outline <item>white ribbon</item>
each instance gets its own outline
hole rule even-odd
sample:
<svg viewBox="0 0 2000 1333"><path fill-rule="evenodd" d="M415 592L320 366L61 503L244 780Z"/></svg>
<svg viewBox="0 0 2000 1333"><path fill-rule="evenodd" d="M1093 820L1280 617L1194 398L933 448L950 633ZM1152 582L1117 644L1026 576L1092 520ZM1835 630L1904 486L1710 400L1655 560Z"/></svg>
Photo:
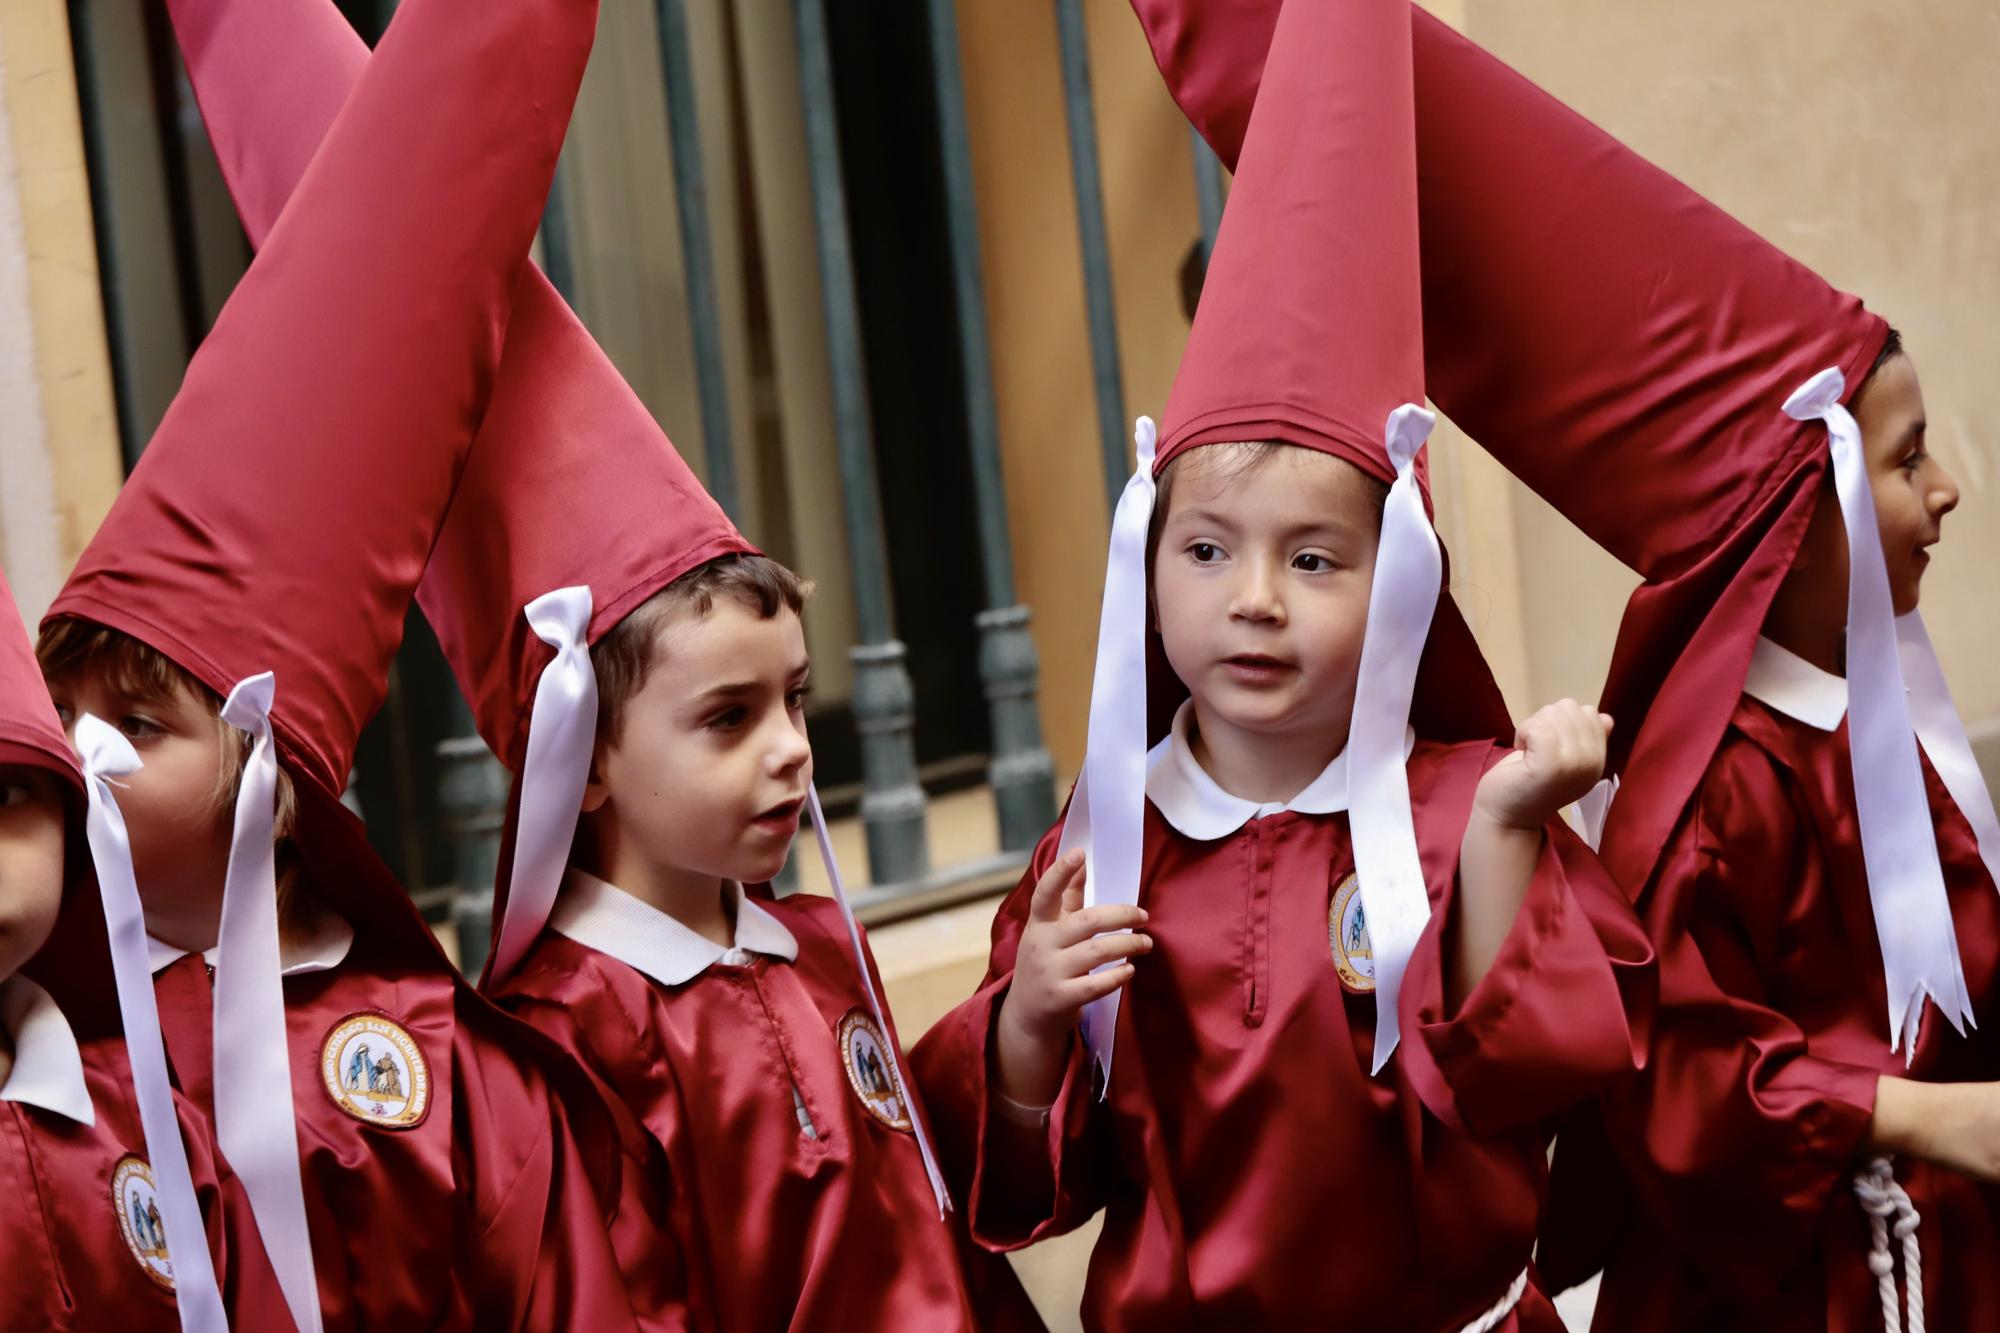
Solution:
<svg viewBox="0 0 2000 1333"><path fill-rule="evenodd" d="M1442 581L1442 557L1414 472L1414 461L1435 422L1432 412L1408 403L1391 413L1385 425L1385 448L1397 475L1385 502L1348 739L1350 829L1356 869L1374 957L1376 1015L1372 1072L1380 1072L1400 1040L1398 1001L1404 973L1430 915L1430 904L1417 845L1406 774L1408 724L1416 677Z"/></svg>
<svg viewBox="0 0 2000 1333"><path fill-rule="evenodd" d="M253 742L240 779L219 923L212 1020L216 1136L219 1147L243 1185L265 1249L299 1333L318 1333L322 1325L304 1200L293 1098L278 919L274 837L277 765L269 719L275 692L274 676L267 671L238 682L221 709L222 720L249 734Z"/></svg>
<svg viewBox="0 0 2000 1333"><path fill-rule="evenodd" d="M1849 564L1846 641L1849 735L1857 817L1874 918L1884 964L1892 1052L1901 1048L1910 1061L1926 994L1961 1034L1972 1013L1936 844L1900 658L1897 628L1859 426L1841 402L1846 386L1839 368L1829 368L1811 378L1788 398L1783 410L1796 420L1824 420L1829 430L1835 483L1845 525Z"/></svg>
<svg viewBox="0 0 2000 1333"><path fill-rule="evenodd" d="M527 605L524 613L536 636L556 650L538 679L529 724L528 748L522 767L513 857L506 904L496 934L489 984L496 984L519 965L548 920L564 876L589 775L597 728L598 688L586 638L594 606L589 586L574 586L546 593Z"/></svg>
<svg viewBox="0 0 2000 1333"><path fill-rule="evenodd" d="M96 717L85 713L76 723L75 740L84 769L88 799L86 830L98 881L130 1070L153 1181L169 1243L177 1306L183 1333L226 1333L228 1327L172 1097L150 969L145 924L137 888L126 827L112 791L115 780L140 770L141 763L126 738Z"/></svg>
<svg viewBox="0 0 2000 1333"><path fill-rule="evenodd" d="M1146 544L1156 493L1153 472L1157 438L1155 422L1142 416L1135 423L1136 468L1120 496L1112 521L1088 722L1086 755L1059 841L1058 856L1078 847L1085 853L1085 904L1136 905L1139 897L1143 842L1147 740L1147 593ZM1086 1005L1081 1022L1083 1037L1101 1073L1100 1089L1107 1095L1121 991L1114 991Z"/></svg>
<svg viewBox="0 0 2000 1333"><path fill-rule="evenodd" d="M1899 658L1904 674L1913 725L1924 750L1951 797L1972 828L1983 863L1996 885L2000 885L2000 824L1991 793L1982 774L1919 612L1914 611L1898 619Z"/></svg>
<svg viewBox="0 0 2000 1333"><path fill-rule="evenodd" d="M1615 775L1601 779L1575 803L1578 831L1592 851L1599 851L1610 808L1619 786L1619 778Z"/></svg>
<svg viewBox="0 0 2000 1333"><path fill-rule="evenodd" d="M808 785L807 804L825 871L848 933L856 964L872 1013L889 1053L896 1086L903 1100L941 1218L951 1209L950 1197L928 1134L904 1073L902 1052L887 1018L874 981L864 943L846 893L816 788Z"/></svg>

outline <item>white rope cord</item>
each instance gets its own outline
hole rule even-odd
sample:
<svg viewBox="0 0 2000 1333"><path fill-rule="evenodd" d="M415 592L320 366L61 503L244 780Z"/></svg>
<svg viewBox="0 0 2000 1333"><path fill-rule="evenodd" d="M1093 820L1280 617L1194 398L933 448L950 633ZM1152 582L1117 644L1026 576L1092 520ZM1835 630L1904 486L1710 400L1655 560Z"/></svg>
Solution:
<svg viewBox="0 0 2000 1333"><path fill-rule="evenodd" d="M1853 1178L1853 1189L1870 1221L1873 1242L1867 1265L1877 1279L1886 1333L1925 1333L1920 1242L1917 1233L1920 1218L1904 1188L1895 1179L1891 1159L1879 1156ZM1894 1234L1902 1243L1904 1275L1904 1299L1907 1304L1907 1330L1898 1302L1894 1272L1895 1262L1889 1244L1892 1216Z"/></svg>
<svg viewBox="0 0 2000 1333"><path fill-rule="evenodd" d="M1486 1311L1464 1326L1460 1333L1491 1333L1515 1308L1524 1294L1528 1279L1528 1270L1524 1268L1500 1299Z"/></svg>

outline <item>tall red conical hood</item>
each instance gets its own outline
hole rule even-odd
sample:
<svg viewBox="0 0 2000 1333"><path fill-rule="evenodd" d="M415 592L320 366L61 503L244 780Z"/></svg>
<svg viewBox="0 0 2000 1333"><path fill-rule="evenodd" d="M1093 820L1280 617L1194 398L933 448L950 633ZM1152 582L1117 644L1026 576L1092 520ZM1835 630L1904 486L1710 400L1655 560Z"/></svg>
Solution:
<svg viewBox="0 0 2000 1333"><path fill-rule="evenodd" d="M585 588L539 615L543 629L575 649L596 641L639 603L697 565L722 554L753 551L698 482L652 416L547 279L531 266L522 274L491 400L417 593L490 747L518 775L529 765L532 714L545 671L559 655L523 613L532 602L557 590ZM284 209L334 116L369 63L369 51L328 0L264 0L228 3L170 0L193 85L230 188L252 242L258 244ZM495 904L496 938L532 938L546 909L530 909L507 928L515 823L510 819ZM594 725L594 701L581 700L588 663L571 660L556 669L567 698L569 731ZM551 838L567 846L568 828Z"/></svg>
<svg viewBox="0 0 2000 1333"><path fill-rule="evenodd" d="M82 774L48 694L4 572L0 570L0 764L40 768L55 774L80 802L83 791Z"/></svg>
<svg viewBox="0 0 2000 1333"><path fill-rule="evenodd" d="M1659 852L1721 740L1773 596L1788 571L1829 470L1839 483L1856 572L1849 589L1848 652L1858 811L1889 979L1892 1042L1919 1011L1911 996L1936 995L1956 1022L1963 989L1929 829L1903 672L1928 724L1924 746L1970 754L1919 623L1894 624L1853 421L1841 402L1857 390L1883 344L1887 326L1861 305L1429 15L1412 7L1428 387L1439 406L1557 509L1647 580L1628 606L1604 700L1622 722L1613 749L1625 780L1603 836L1607 865L1635 893L1649 883ZM1174 97L1226 163L1236 161L1280 16L1279 0L1247 0L1222 7L1177 0L1134 0ZM1959 783L1953 796L1980 811L1992 805L1976 784Z"/></svg>
<svg viewBox="0 0 2000 1333"><path fill-rule="evenodd" d="M1207 442L1275 439L1338 454L1385 481L1395 476L1382 444L1384 423L1396 408L1425 398L1417 220L1417 184L1409 35L1402 5L1346 0L1341 3L1290 3L1281 18L1285 30L1262 85L1192 328L1162 421L1156 467L1162 468L1183 449Z"/></svg>
<svg viewBox="0 0 2000 1333"><path fill-rule="evenodd" d="M96 620L154 646L221 694L260 671L278 675L273 724L286 759L326 791L342 790L360 729L380 704L405 614L494 382L516 282L539 217L595 25L591 0L524 0L500 5L433 1L405 6L322 150L302 176L297 207L281 218L195 356L162 426L49 614ZM270 115L319 113L327 105L286 101Z"/></svg>

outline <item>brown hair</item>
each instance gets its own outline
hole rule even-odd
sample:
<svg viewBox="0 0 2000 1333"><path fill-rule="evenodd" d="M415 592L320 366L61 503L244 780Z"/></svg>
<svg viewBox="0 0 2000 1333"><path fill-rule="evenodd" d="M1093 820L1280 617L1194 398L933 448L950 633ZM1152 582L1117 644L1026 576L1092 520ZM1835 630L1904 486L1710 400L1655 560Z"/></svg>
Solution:
<svg viewBox="0 0 2000 1333"><path fill-rule="evenodd" d="M1146 547L1146 565L1149 587L1162 531L1170 511L1177 470L1199 448L1211 450L1209 456L1228 469L1224 480L1232 480L1249 474L1290 446L1284 441L1263 440L1218 443L1189 449L1175 455L1160 472L1155 482L1155 499L1150 519ZM1367 487L1367 494L1378 517L1386 500L1389 489L1387 484L1370 475L1359 473L1358 480Z"/></svg>
<svg viewBox="0 0 2000 1333"><path fill-rule="evenodd" d="M85 620L64 617L45 626L39 637L35 651L44 679L53 685L62 680L93 676L103 680L111 689L139 700L166 701L183 692L202 703L212 716L222 744L215 786L210 798L217 817L232 813L253 742L251 736L221 719L222 698L164 654L126 633ZM297 858L291 839L297 823L297 797L290 774L280 764L274 796L274 844L277 854L280 923L290 920L300 905L296 903Z"/></svg>
<svg viewBox="0 0 2000 1333"><path fill-rule="evenodd" d="M706 617L719 599L730 598L767 620L783 609L800 615L813 590L813 582L766 556L731 553L706 562L685 573L636 607L592 648L591 656L598 684L598 736L615 742L630 701L639 693L657 659L660 632L685 612Z"/></svg>

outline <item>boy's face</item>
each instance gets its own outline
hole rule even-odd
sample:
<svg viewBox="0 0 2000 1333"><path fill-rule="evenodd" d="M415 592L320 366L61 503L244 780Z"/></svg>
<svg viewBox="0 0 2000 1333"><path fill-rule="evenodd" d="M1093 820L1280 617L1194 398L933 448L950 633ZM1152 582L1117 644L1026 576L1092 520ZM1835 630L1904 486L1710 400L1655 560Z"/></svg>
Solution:
<svg viewBox="0 0 2000 1333"><path fill-rule="evenodd" d="M75 678L50 680L49 690L73 745L76 720L87 712L119 730L136 750L144 768L122 780L115 797L127 829L149 932L182 948L207 948L213 941L227 867L232 815L215 800L223 762L224 728L207 700L183 685L161 698L140 698L125 692L96 672L88 672Z"/></svg>
<svg viewBox="0 0 2000 1333"><path fill-rule="evenodd" d="M0 981L14 975L47 941L60 911L65 863L65 814L60 781L48 771L28 766L0 765Z"/></svg>
<svg viewBox="0 0 2000 1333"><path fill-rule="evenodd" d="M1860 427L1895 612L1901 616L1918 608L1921 580L1929 562L1928 548L1940 539L1942 519L1959 503L1957 483L1927 450L1925 409L1917 373L1908 355L1898 355L1881 364L1855 400L1854 414Z"/></svg>
<svg viewBox="0 0 2000 1333"><path fill-rule="evenodd" d="M1227 446L1204 446L1181 457L1152 568L1155 611L1167 658L1195 700L1204 735L1219 726L1270 738L1293 738L1308 732L1336 740L1348 732L1381 522L1368 477L1353 465L1316 450L1285 445L1247 468L1232 464Z"/></svg>
<svg viewBox="0 0 2000 1333"><path fill-rule="evenodd" d="M628 703L616 742L600 741L584 803L601 831L656 872L676 872L746 883L766 882L781 870L798 824L813 769L804 716L809 667L801 620L787 608L766 619L734 597L724 596L705 615L687 610L662 626L645 684Z"/></svg>

